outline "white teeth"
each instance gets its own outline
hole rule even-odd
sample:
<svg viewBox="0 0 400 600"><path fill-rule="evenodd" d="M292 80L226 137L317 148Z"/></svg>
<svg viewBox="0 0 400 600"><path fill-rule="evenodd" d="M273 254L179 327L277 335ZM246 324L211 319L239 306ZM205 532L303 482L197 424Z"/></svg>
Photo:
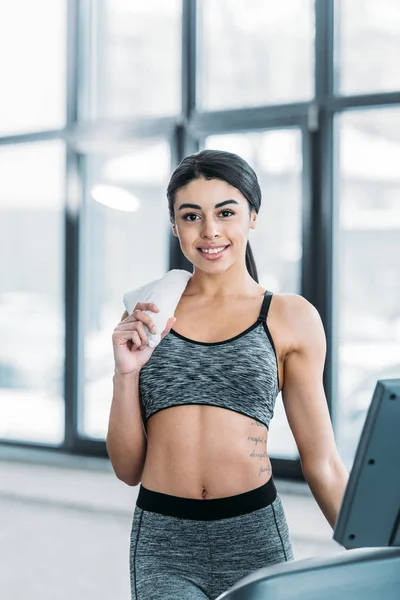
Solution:
<svg viewBox="0 0 400 600"><path fill-rule="evenodd" d="M217 253L225 249L225 247L219 247L221 248L210 249L206 249L200 248L201 251L205 253Z"/></svg>

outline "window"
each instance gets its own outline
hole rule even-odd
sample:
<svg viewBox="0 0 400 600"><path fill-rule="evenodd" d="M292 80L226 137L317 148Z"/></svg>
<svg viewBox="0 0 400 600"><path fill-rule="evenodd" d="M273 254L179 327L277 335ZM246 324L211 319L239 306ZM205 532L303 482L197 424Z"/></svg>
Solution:
<svg viewBox="0 0 400 600"><path fill-rule="evenodd" d="M0 401L0 438L21 439L45 443L60 444L64 438L64 401L63 394L64 372L64 293L63 289L64 247L63 210L65 155L63 144L59 140L7 146L0 149Z"/></svg>
<svg viewBox="0 0 400 600"><path fill-rule="evenodd" d="M90 57L90 76L85 76L87 108L82 113L83 118L118 119L126 119L137 116L168 116L180 113L181 93L181 2L177 0L145 0L105 0L94 5L96 9L92 15L93 30L91 35L93 53ZM95 107L91 111L88 106Z"/></svg>
<svg viewBox="0 0 400 600"><path fill-rule="evenodd" d="M398 58L400 54L400 3L396 0L382 0L378 2L361 0L336 0L335 4L336 12L337 44L335 50L336 55L335 60L338 66L336 86L340 94L360 94L378 92L390 92L400 89L400 71L398 67Z"/></svg>
<svg viewBox="0 0 400 600"><path fill-rule="evenodd" d="M335 336L338 366L337 414L338 431L341 453L349 465L352 461L361 430L377 379L400 377L400 169L400 108L350 111L336 118L339 145L338 186L336 191L337 213L335 244L336 268L335 299Z"/></svg>
<svg viewBox="0 0 400 600"><path fill-rule="evenodd" d="M124 311L123 294L147 282L162 276L168 271L168 243L170 231L166 191L170 169L170 146L165 140L147 140L132 143L130 150L118 155L93 155L87 157L87 191L83 218L82 255L83 270L81 302L84 309L85 336L84 345L85 360L83 421L78 425L84 435L97 438L104 438L106 433L112 396L114 364L112 344L112 334ZM138 209L134 212L115 209L95 201L90 194L97 184L115 186L108 199L112 203L121 189L131 196L132 203L139 203Z"/></svg>
<svg viewBox="0 0 400 600"><path fill-rule="evenodd" d="M272 0L111 0L91 1L15 0L0 6L0 260L4 261L0 273L0 439L62 446L64 450L106 455L104 443L112 394L113 359L112 334L124 311L123 293L164 274L169 268L189 268L171 232L166 196L167 181L175 164L200 145L237 152L255 168L264 197L256 229L248 232L262 286L276 293L308 293L324 317L331 364L327 364L328 397L340 453L349 468L377 378L400 378L399 249L400 81L400 3L396 0L292 0L283 3ZM301 474L297 450L278 397L268 448L282 477ZM67 413L64 409L65 298L74 300L66 314L78 328L68 340ZM309 118L318 87L318 130ZM66 240L73 256L64 256ZM63 198L68 192L68 212Z"/></svg>
<svg viewBox="0 0 400 600"><path fill-rule="evenodd" d="M66 108L65 92L66 88L66 0L34 0L15 0L0 3L0 64L1 82L0 105L0 135L8 135L42 130L61 129L65 126Z"/></svg>
<svg viewBox="0 0 400 600"><path fill-rule="evenodd" d="M292 102L311 99L314 94L314 0L292 0L288 2L277 2L273 0L217 0L204 0L199 4L201 26L199 30L199 105L202 110L216 110Z"/></svg>

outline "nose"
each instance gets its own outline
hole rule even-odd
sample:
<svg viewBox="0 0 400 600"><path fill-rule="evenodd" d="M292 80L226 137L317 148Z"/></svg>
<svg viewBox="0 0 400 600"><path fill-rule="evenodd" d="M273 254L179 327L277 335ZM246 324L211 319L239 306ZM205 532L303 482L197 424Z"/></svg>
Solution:
<svg viewBox="0 0 400 600"><path fill-rule="evenodd" d="M217 224L212 220L204 220L204 224L202 230L202 237L205 239L214 239L219 237L220 235L218 231Z"/></svg>
<svg viewBox="0 0 400 600"><path fill-rule="evenodd" d="M220 237L219 234L220 233L213 233L209 234L204 234L201 236L205 239L211 239L209 240L215 239Z"/></svg>

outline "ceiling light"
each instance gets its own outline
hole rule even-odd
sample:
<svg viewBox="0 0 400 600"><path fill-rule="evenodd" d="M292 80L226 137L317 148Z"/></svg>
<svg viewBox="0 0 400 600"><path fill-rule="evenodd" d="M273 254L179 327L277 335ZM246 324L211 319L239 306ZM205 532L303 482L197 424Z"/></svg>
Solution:
<svg viewBox="0 0 400 600"><path fill-rule="evenodd" d="M102 184L99 184L92 187L91 194L93 199L102 204L111 208L118 210L134 212L140 208L140 202L132 193L118 186Z"/></svg>

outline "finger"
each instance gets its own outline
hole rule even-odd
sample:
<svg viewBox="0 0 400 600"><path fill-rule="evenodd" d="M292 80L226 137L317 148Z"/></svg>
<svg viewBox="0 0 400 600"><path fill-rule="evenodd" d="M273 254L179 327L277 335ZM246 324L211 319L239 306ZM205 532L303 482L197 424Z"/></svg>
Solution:
<svg viewBox="0 0 400 600"><path fill-rule="evenodd" d="M124 340L129 339L131 333L134 331L138 334L141 341L141 345L147 345L148 335L144 325L141 321L137 320L122 324L117 326L114 331L115 337L118 337L118 334L121 333Z"/></svg>
<svg viewBox="0 0 400 600"><path fill-rule="evenodd" d="M136 328L142 326L144 329L144 324L142 321L138 320L134 320L126 323L122 323L117 326L114 331L116 332L121 331L131 331Z"/></svg>
<svg viewBox="0 0 400 600"><path fill-rule="evenodd" d="M143 311L139 309L135 309L133 312L123 323L128 323L135 322L139 321L147 325L147 326L153 333L157 333L153 330L156 326L152 316Z"/></svg>
<svg viewBox="0 0 400 600"><path fill-rule="evenodd" d="M141 310L150 310L154 312L159 312L159 309L156 304L152 303L146 303L141 302L137 303L134 310L138 309Z"/></svg>
<svg viewBox="0 0 400 600"><path fill-rule="evenodd" d="M136 315L137 319L133 321L134 322L132 323L140 324L140 331L144 331L147 339L147 333L144 327L145 324L146 326L150 332L154 334L157 333L157 328L155 323L152 317L146 313L139 311L140 312ZM130 325L132 321L131 322L127 324Z"/></svg>
<svg viewBox="0 0 400 600"><path fill-rule="evenodd" d="M159 308L153 303L137 303L134 309L131 314L129 314L124 318L126 319L121 319L120 323L122 323L126 322L131 319L133 312L138 309L141 310L149 310L153 312L159 312Z"/></svg>
<svg viewBox="0 0 400 600"><path fill-rule="evenodd" d="M132 332L131 338L132 344L131 349L138 349L142 344L140 337L137 331L135 330L133 331Z"/></svg>
<svg viewBox="0 0 400 600"><path fill-rule="evenodd" d="M144 347L147 345L148 337L148 336L146 332L144 324L140 321L135 322L136 331L138 334L141 341L140 347Z"/></svg>
<svg viewBox="0 0 400 600"><path fill-rule="evenodd" d="M132 341L136 345L141 344L141 340L139 335L135 329L131 328L124 330L118 330L113 332L112 339L114 345L123 345L130 341Z"/></svg>

